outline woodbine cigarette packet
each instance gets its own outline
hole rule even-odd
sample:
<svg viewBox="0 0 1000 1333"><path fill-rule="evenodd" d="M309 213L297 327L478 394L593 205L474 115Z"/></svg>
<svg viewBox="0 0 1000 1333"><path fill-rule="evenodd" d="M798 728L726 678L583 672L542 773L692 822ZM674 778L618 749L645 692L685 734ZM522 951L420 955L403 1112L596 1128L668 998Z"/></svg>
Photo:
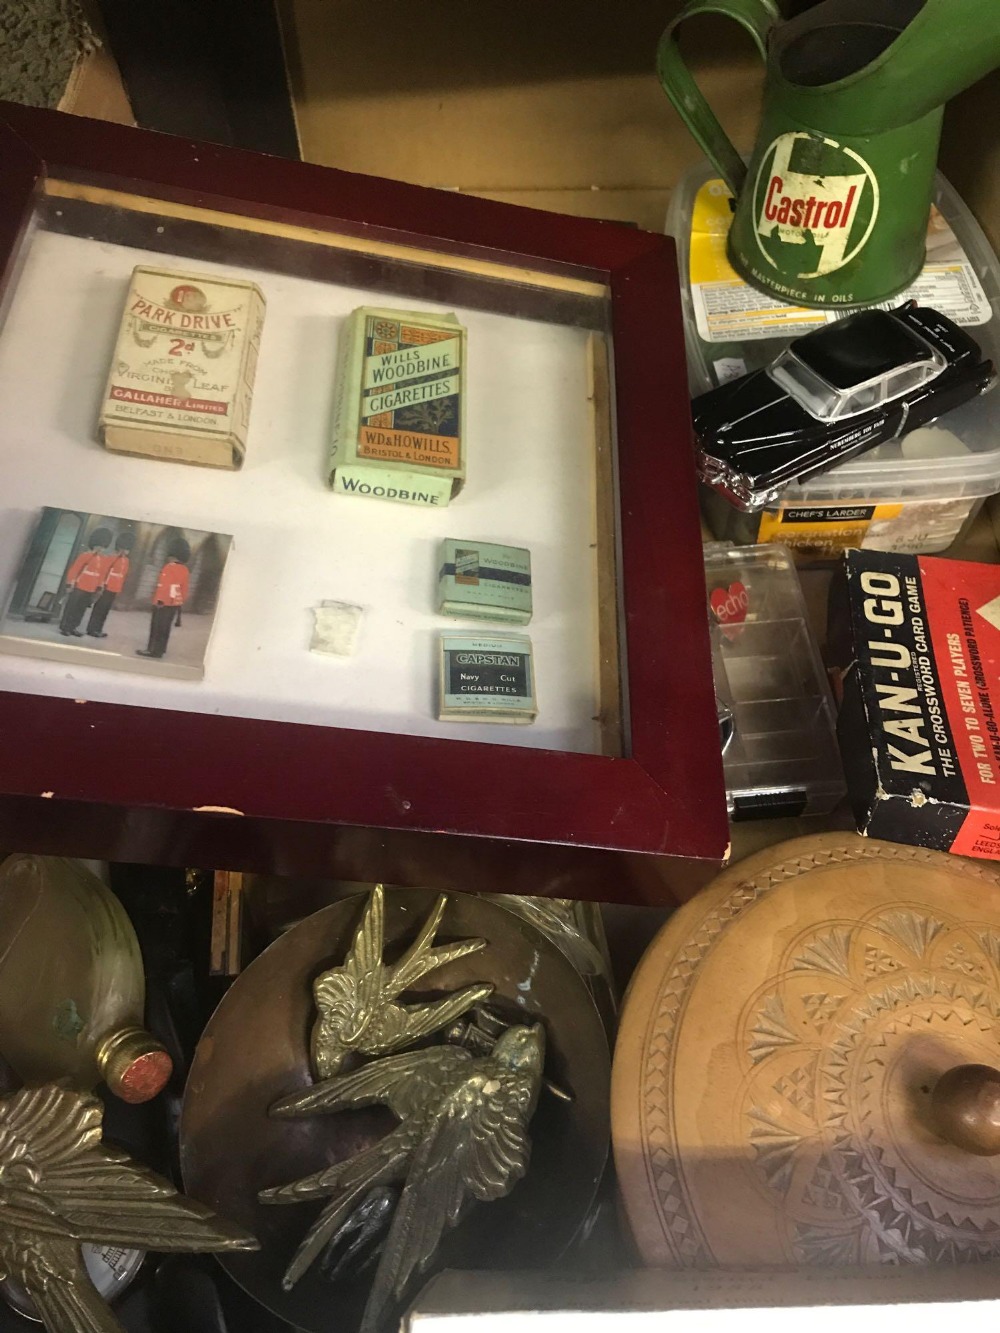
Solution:
<svg viewBox="0 0 1000 1333"><path fill-rule="evenodd" d="M100 436L106 448L112 451L233 470L241 468L245 455L253 389L266 303L261 291L253 282L139 266L133 270L99 423Z"/></svg>
<svg viewBox="0 0 1000 1333"><path fill-rule="evenodd" d="M510 635L474 635L443 633L440 640L439 657L440 692L439 719L524 724L533 722L537 714L531 644L527 637Z"/></svg>
<svg viewBox="0 0 1000 1333"><path fill-rule="evenodd" d="M445 506L461 489L465 480L465 375L467 334L457 317L361 306L347 318L341 337L329 479L334 492L427 506Z"/></svg>
<svg viewBox="0 0 1000 1333"><path fill-rule="evenodd" d="M523 625L530 622L532 611L531 555L527 549L490 543L448 538L442 543L439 560L438 613L461 618Z"/></svg>

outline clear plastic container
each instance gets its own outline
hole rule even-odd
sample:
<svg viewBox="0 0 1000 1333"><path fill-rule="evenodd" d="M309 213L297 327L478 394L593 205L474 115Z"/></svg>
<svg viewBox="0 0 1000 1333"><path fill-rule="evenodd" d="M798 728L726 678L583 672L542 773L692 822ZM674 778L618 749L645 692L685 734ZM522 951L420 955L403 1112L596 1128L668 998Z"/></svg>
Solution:
<svg viewBox="0 0 1000 1333"><path fill-rule="evenodd" d="M742 619L724 618L710 608L713 669L718 700L731 714L735 729L723 755L729 813L733 820L829 813L847 792L835 732L835 711L819 650L809 624L803 594L791 553L777 545L739 547L713 542L705 547L706 584L711 606L716 589L725 606L746 609Z"/></svg>
<svg viewBox="0 0 1000 1333"><path fill-rule="evenodd" d="M797 559L831 558L852 547L926 554L944 551L961 537L986 498L1000 491L1000 392L992 391L947 414L935 424L879 446L853 460L785 488L776 506L744 513L715 492L704 489L706 515L715 537L741 543L780 542L794 550ZM665 229L677 240L691 395L769 363L792 339L844 314L783 305L740 282L725 260L725 239L730 214L728 190L708 162L685 173L672 196ZM911 295L953 318L978 341L984 354L1000 365L1000 265L975 218L946 180L938 172L924 273L912 289L884 305L890 309Z"/></svg>

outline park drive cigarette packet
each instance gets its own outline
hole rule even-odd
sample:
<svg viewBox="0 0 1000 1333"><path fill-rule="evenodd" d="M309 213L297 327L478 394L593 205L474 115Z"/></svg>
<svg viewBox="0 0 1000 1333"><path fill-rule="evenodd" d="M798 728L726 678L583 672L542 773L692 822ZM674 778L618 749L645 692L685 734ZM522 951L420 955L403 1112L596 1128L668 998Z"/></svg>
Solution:
<svg viewBox="0 0 1000 1333"><path fill-rule="evenodd" d="M446 506L465 482L465 399L466 331L455 316L361 307L348 316L341 338L329 481L335 492L426 506Z"/></svg>
<svg viewBox="0 0 1000 1333"><path fill-rule="evenodd" d="M110 451L229 469L240 469L244 459L254 383L266 303L260 289L252 282L138 266L133 271L100 418L101 439Z"/></svg>
<svg viewBox="0 0 1000 1333"><path fill-rule="evenodd" d="M473 722L532 723L537 715L531 640L524 636L506 635L442 633L439 645L439 720L461 720Z"/></svg>

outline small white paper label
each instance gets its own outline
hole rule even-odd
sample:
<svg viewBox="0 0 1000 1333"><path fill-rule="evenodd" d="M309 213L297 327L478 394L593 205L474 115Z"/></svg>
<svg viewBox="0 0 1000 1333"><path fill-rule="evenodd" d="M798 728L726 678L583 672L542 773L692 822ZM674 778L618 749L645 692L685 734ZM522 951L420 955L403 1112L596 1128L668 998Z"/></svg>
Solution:
<svg viewBox="0 0 1000 1333"><path fill-rule="evenodd" d="M741 377L747 373L747 364L742 358L734 357L724 357L715 359L713 364L717 383L721 385L727 382Z"/></svg>
<svg viewBox="0 0 1000 1333"><path fill-rule="evenodd" d="M363 609L359 606L333 601L325 601L313 610L315 622L310 651L321 654L342 657L353 656L356 651Z"/></svg>

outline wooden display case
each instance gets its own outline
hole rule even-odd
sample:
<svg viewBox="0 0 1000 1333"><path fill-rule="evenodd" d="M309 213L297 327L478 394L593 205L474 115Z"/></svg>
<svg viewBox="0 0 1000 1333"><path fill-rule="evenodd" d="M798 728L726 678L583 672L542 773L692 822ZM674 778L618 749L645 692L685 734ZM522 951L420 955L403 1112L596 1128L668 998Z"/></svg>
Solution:
<svg viewBox="0 0 1000 1333"><path fill-rule="evenodd" d="M373 838L389 879L457 887L453 865L474 860L480 887L517 889L518 874L562 885L560 893L628 900L644 893L608 856L641 852L709 871L725 858L727 842L687 412L682 342L671 241L622 227L534 212L8 105L2 108L0 233L6 318L0 341L2 413L0 575L6 586L37 508L52 503L233 533L234 548L204 685L147 680L86 667L66 672L29 658L0 658L0 836L30 837L33 846L101 857L365 877ZM145 261L250 277L269 291L247 467L238 477L106 454L94 439L94 387L105 375L128 271ZM480 437L465 495L444 514L332 497L322 486L337 327L352 307L375 298L404 307L457 310L470 326L472 422ZM467 525L532 547L541 609L532 627L542 711L535 727L508 729L436 722L429 673L438 621L424 611L420 566L437 541ZM316 598L346 596L374 605L370 652L342 669L307 660L300 621ZM417 838L387 853L382 829Z"/></svg>

